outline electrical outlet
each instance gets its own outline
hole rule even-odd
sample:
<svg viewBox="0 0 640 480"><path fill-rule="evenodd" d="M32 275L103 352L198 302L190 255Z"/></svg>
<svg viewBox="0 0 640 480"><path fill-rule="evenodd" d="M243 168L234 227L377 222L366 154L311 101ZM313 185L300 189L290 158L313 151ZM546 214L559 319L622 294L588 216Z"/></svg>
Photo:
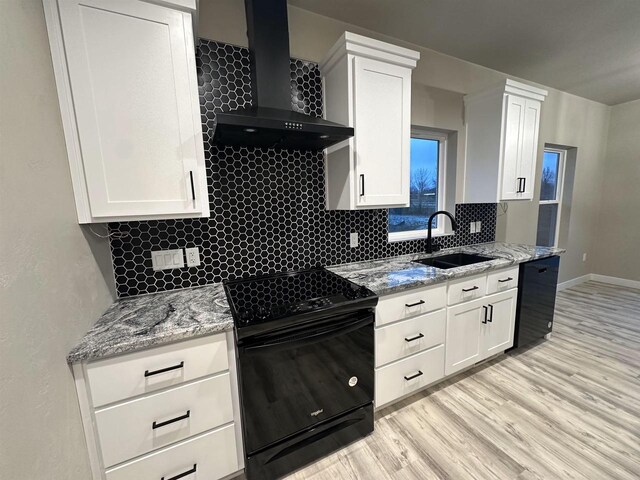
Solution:
<svg viewBox="0 0 640 480"><path fill-rule="evenodd" d="M475 233L481 233L481 229L482 225L481 221L476 221L475 224Z"/></svg>
<svg viewBox="0 0 640 480"><path fill-rule="evenodd" d="M192 267L199 266L200 264L199 247L192 247L190 248L185 249L187 267Z"/></svg>
<svg viewBox="0 0 640 480"><path fill-rule="evenodd" d="M587 253L585 253L587 252L583 253L582 260L584 262L588 261L587 260Z"/></svg>
<svg viewBox="0 0 640 480"><path fill-rule="evenodd" d="M155 271L178 268L184 267L184 258L182 249L174 249L172 250L151 251L152 265L153 270Z"/></svg>
<svg viewBox="0 0 640 480"><path fill-rule="evenodd" d="M475 229L476 227L475 222L470 222L470 228L469 230L471 234L475 233Z"/></svg>
<svg viewBox="0 0 640 480"><path fill-rule="evenodd" d="M350 246L351 248L355 248L358 247L359 243L358 232L351 232L350 235Z"/></svg>

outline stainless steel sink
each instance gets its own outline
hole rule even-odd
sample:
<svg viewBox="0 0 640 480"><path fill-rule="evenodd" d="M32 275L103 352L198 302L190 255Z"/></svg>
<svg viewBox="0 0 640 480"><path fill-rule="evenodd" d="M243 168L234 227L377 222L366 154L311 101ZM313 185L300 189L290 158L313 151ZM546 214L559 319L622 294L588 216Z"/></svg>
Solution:
<svg viewBox="0 0 640 480"><path fill-rule="evenodd" d="M494 260L494 258L474 254L460 253L454 253L456 254L451 254L427 258L415 260L415 262L441 269L447 269L479 263Z"/></svg>

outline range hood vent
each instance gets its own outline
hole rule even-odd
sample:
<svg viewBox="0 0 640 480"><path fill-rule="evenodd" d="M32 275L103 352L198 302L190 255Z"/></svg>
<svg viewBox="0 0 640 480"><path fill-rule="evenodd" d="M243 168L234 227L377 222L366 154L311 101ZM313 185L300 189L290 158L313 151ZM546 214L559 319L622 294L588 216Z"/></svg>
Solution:
<svg viewBox="0 0 640 480"><path fill-rule="evenodd" d="M293 111L290 72L290 60L287 9L286 0L245 0L251 67L251 89L254 106L217 114L214 142L223 145L228 145L319 150L352 137L354 133L353 128Z"/></svg>

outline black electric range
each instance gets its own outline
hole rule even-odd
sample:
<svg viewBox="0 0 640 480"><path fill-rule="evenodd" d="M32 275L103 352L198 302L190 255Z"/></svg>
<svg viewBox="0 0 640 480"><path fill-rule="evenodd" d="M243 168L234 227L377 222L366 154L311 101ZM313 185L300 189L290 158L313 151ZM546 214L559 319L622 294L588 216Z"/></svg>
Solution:
<svg viewBox="0 0 640 480"><path fill-rule="evenodd" d="M240 391L242 407L247 476L249 480L277 478L364 436L373 430L374 361L374 310L378 299L374 293L322 268L225 282L225 288L234 319L237 348Z"/></svg>

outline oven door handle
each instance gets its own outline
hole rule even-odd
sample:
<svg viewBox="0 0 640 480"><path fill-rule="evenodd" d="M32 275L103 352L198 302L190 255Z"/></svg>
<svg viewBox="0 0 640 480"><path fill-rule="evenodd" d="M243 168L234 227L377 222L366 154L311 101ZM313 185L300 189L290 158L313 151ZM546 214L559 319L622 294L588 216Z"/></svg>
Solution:
<svg viewBox="0 0 640 480"><path fill-rule="evenodd" d="M363 319L362 318L327 329L317 330L312 329L307 333L297 332L293 334L286 334L262 341L240 347L246 351L272 347L286 346L289 348L294 348L319 342L355 331L365 326L373 324L374 317L370 315Z"/></svg>

